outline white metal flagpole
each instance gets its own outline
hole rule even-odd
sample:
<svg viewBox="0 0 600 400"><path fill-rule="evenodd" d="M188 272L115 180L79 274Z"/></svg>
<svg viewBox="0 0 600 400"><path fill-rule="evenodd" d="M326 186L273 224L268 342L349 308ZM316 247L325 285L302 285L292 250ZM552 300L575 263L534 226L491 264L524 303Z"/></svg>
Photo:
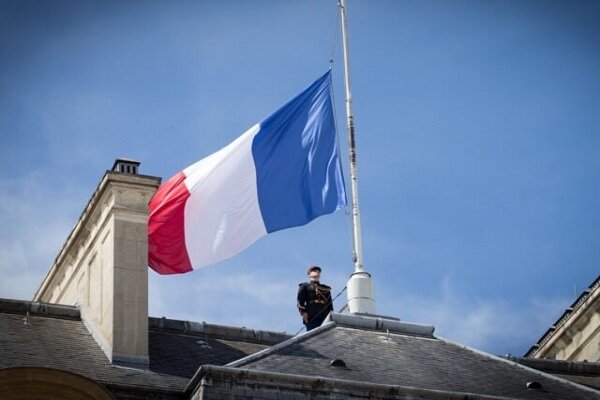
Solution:
<svg viewBox="0 0 600 400"><path fill-rule="evenodd" d="M362 253L362 242L358 196L358 186L354 120L352 105L349 58L346 0L340 0L339 4L341 16L344 68L345 97L347 120L349 151L350 173L352 200L351 206L352 216L353 238L353 250L354 272L351 276L347 284L348 292L348 306L350 313L360 313L375 314L375 302L373 296L371 277L364 269Z"/></svg>

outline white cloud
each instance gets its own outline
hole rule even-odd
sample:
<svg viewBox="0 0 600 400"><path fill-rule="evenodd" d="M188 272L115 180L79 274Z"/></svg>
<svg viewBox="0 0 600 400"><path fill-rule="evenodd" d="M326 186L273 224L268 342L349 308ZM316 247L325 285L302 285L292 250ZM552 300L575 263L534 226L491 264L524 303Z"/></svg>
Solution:
<svg viewBox="0 0 600 400"><path fill-rule="evenodd" d="M436 329L435 334L465 345L495 354L503 355L509 353L520 357L541 336L568 303L569 299L563 298L532 298L527 302L515 305L508 297L503 299L482 297L470 298L461 294L461 285L446 277L440 284L440 290L433 290L429 295L397 295L381 302L380 307L397 311L394 315L405 320L434 325Z"/></svg>

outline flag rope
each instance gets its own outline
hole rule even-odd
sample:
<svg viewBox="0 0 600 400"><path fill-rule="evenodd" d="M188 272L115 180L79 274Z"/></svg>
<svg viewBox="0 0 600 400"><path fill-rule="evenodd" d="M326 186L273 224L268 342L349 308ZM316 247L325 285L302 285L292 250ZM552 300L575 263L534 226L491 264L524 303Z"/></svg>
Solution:
<svg viewBox="0 0 600 400"><path fill-rule="evenodd" d="M349 234L349 241L351 245L351 250L350 254L352 254L354 246L352 241L354 228L353 223L351 216L351 205L347 205L344 209L345 219L347 226L347 231ZM341 149L341 146L339 130L336 128L339 126L338 121L338 114L336 104L335 92L333 89L331 92L332 105L334 118L336 140L338 149ZM333 80L333 70L331 67L332 78ZM342 163L342 168L344 166ZM339 13L338 16L339 19Z"/></svg>
<svg viewBox="0 0 600 400"><path fill-rule="evenodd" d="M335 20L335 24L334 22L332 31L333 29L332 39L331 50L329 62L330 63L330 67L333 67L333 65L335 58L335 53L337 38L339 28L340 20L340 14L336 9L335 16L336 14Z"/></svg>

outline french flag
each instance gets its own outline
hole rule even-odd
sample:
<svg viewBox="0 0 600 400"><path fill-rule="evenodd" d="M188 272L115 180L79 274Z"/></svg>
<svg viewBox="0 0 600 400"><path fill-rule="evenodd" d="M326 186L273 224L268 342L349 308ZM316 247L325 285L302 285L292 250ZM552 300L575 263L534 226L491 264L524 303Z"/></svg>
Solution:
<svg viewBox="0 0 600 400"><path fill-rule="evenodd" d="M338 151L331 95L331 70L304 91L261 122L253 126L227 146L188 167L161 185L149 204L148 237L148 262L150 267L160 274L184 273L207 266L235 255L266 234L290 227L303 225L322 215L331 213L347 205L344 181Z"/></svg>

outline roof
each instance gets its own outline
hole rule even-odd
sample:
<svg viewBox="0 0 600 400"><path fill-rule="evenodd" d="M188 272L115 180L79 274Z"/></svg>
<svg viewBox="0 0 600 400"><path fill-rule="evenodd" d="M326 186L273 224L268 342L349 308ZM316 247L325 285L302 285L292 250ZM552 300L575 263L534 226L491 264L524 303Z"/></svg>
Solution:
<svg viewBox="0 0 600 400"><path fill-rule="evenodd" d="M414 388L457 395L502 396L515 399L575 399L580 400L600 398L600 392L555 377L504 359L486 354L433 336L433 330L423 326L363 316L351 316L332 313L329 322L314 330L288 340L263 351L227 365L228 367L255 372L275 372L279 374L292 374L346 382L351 381L367 384L394 385L403 388ZM531 389L527 387L528 382L541 383L541 389ZM342 360L346 366L332 367L333 360ZM190 384L195 385L200 377L198 375Z"/></svg>
<svg viewBox="0 0 600 400"><path fill-rule="evenodd" d="M567 308L557 320L541 337L535 344L531 346L524 356L525 357L534 357L538 349L549 341L551 340L557 330L566 323L572 316L576 315L577 311L585 305L587 301L595 290L600 290L600 274L591 285L581 293L577 299Z"/></svg>
<svg viewBox="0 0 600 400"><path fill-rule="evenodd" d="M544 359L523 358L515 357L507 357L508 359L538 370L543 371L562 378L570 380L574 382L600 390L600 363L596 362L580 362Z"/></svg>
<svg viewBox="0 0 600 400"><path fill-rule="evenodd" d="M384 389L416 396L435 396L430 398L464 398L467 394L470 398L509 399L572 399L583 400L600 398L600 392L559 378L564 377L598 389L597 366L552 364L556 377L510 361L479 352L434 336L433 327L368 316L332 314L329 321L319 328L295 337L277 333L160 318L149 318L149 371L113 366L84 325L77 307L0 299L0 368L23 367L47 367L75 373L99 382L114 392L130 390L162 393L164 398L181 398L201 381L201 374L212 369L201 365L226 365L227 373L264 374L269 380L305 382L313 380L334 385L373 390ZM528 382L541 383L541 389L527 389ZM533 366L548 371L550 367Z"/></svg>
<svg viewBox="0 0 600 400"><path fill-rule="evenodd" d="M185 378L157 373L113 366L91 335L79 317L79 312L75 307L47 305L40 307L39 303L22 302L11 300L0 300L0 368L21 367L47 367L72 372L103 383L109 383L119 386L133 386L164 390L180 390L188 382ZM26 312L13 313L20 309Z"/></svg>
<svg viewBox="0 0 600 400"><path fill-rule="evenodd" d="M149 349L150 367L152 371L189 378L193 376L199 366L204 364L223 365L264 349L289 338L291 336L279 333L230 327L203 323L198 323L160 318L149 318Z"/></svg>
<svg viewBox="0 0 600 400"><path fill-rule="evenodd" d="M75 373L97 381L109 387L124 387L182 393L191 378L200 365L207 363L221 365L266 348L270 345L289 337L283 334L222 326L153 318L149 318L149 370L140 370L112 365L84 324L76 307L14 300L0 299L0 368L23 367L47 367Z"/></svg>

